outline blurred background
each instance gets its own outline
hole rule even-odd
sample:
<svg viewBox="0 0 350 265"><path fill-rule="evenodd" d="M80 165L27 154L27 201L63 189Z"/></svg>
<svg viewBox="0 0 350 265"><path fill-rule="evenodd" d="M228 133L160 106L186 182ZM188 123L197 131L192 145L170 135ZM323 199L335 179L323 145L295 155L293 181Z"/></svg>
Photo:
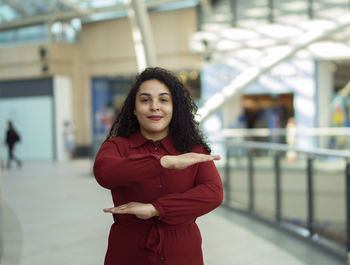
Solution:
<svg viewBox="0 0 350 265"><path fill-rule="evenodd" d="M233 234L225 233L234 226L249 231L262 224L270 231L263 235L256 231L251 242L264 238L276 247L280 247L297 259L287 264L320 264L316 256L323 257L325 264L346 264L350 245L350 0L55 0L0 0L0 110L1 184L1 264L47 264L49 255L56 254L55 262L78 265L84 255L86 264L102 264L110 220L99 222L104 216L99 210L111 203L108 193L97 186L91 172L93 160L138 73L148 66L160 66L175 72L189 89L199 108L197 118L215 153L221 154L222 160L217 163L225 188L224 205L202 225L208 228L210 242L229 242L224 256L213 243L205 246L207 264L280 264L288 259L270 250L262 254L248 247L245 251L231 255L238 245ZM10 163L6 140L9 120L20 138L15 145L15 156L20 160ZM70 241L65 241L90 217L99 224L93 227L87 226ZM210 237L212 225L222 222L221 239ZM95 237L86 239L95 246L78 241L93 230ZM294 239L298 240L283 247L278 239L287 236L284 242ZM305 243L309 254L295 250ZM81 247L73 252L73 242ZM278 233L267 239L265 234ZM60 210L52 212L53 205ZM236 260L239 254L246 255Z"/></svg>

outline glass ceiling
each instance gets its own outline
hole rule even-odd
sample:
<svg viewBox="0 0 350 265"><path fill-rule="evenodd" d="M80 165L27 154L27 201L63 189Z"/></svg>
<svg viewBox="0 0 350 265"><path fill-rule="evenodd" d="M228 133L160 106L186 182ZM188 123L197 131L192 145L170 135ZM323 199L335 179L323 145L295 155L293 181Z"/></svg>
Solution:
<svg viewBox="0 0 350 265"><path fill-rule="evenodd" d="M53 14L68 11L84 12L88 11L92 11L96 9L107 8L114 7L122 4L126 4L126 0L0 0L0 10L1 18L2 22L9 22L17 19L26 18L37 15L48 14Z"/></svg>
<svg viewBox="0 0 350 265"><path fill-rule="evenodd" d="M127 9L129 0L0 0L0 30L2 30L37 24L41 24L59 21L67 21L74 18L79 18L88 21L93 21L94 17L98 17L98 21L104 18L104 14L106 14L105 19L111 18L111 12L119 12ZM178 8L182 5L187 8L190 2L193 5L197 4L197 0L143 0L147 5L149 7L155 7L169 5L176 3L176 8Z"/></svg>
<svg viewBox="0 0 350 265"><path fill-rule="evenodd" d="M113 17L113 13L125 11L130 0L0 0L0 30L15 28L36 24L40 24L51 23L57 21L68 21L74 18L81 18L82 22L99 20ZM237 27L255 25L257 21L262 22L266 21L270 13L270 8L269 3L273 3L273 14L275 18L275 22L283 22L288 24L291 21L295 22L301 18L307 18L307 14L311 4L315 18L332 18L337 17L339 13L349 12L350 8L350 4L349 0L316 0L312 1L308 0L254 0L234 1L236 4L236 10L233 15L231 7L233 1L226 0L212 1L216 6L220 6L220 11L209 19L214 19L215 23L231 23L233 19L239 21ZM199 3L212 2L208 0L140 0L145 2L149 8L155 8L162 10L193 6Z"/></svg>
<svg viewBox="0 0 350 265"><path fill-rule="evenodd" d="M235 10L232 10L230 0L222 0L220 6L214 7L212 15L204 18L201 26L201 30L191 35L190 44L191 51L202 54L205 59L213 65L224 65L236 70L230 73L232 81L228 85L208 99L198 111L200 121L208 117L230 100L235 95L243 92L245 88L257 80L280 63L284 62L292 58L297 58L307 61L320 60L339 61L350 60L350 2L346 0L319 0L315 1L303 0L273 0L273 8L268 4L272 1L264 0L251 0L239 1L240 5L235 6ZM265 76L259 82L264 83L278 94L283 90L281 84ZM306 86L293 82L300 88L304 89ZM232 20L236 20L236 27L232 26ZM307 67L307 63L303 63L302 67ZM273 24L269 19L272 14Z"/></svg>

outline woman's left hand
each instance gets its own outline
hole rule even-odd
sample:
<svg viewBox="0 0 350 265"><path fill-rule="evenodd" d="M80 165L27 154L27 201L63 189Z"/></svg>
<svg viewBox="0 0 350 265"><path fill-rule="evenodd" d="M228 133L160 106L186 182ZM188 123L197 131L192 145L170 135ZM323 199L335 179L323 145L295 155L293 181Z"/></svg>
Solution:
<svg viewBox="0 0 350 265"><path fill-rule="evenodd" d="M109 208L102 210L105 212L116 214L132 214L141 219L147 219L151 218L155 216L159 216L159 214L155 207L151 204L149 203L129 202L131 203L124 204L117 207Z"/></svg>

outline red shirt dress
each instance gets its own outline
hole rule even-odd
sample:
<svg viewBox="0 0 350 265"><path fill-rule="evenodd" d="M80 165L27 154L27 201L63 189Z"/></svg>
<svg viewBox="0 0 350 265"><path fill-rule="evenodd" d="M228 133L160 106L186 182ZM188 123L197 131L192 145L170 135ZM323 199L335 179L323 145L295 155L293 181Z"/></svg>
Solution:
<svg viewBox="0 0 350 265"><path fill-rule="evenodd" d="M96 157L94 167L94 174L98 183L102 186L111 190L113 201L115 206L131 202L151 203L158 211L161 216L143 220L133 215L125 214L113 214L114 222L111 227L108 242L108 247L104 265L203 265L203 261L201 245L201 235L195 222L196 218L213 210L222 203L223 195L223 189L220 176L213 162L198 163L183 170L165 169L160 164L160 158L165 155L177 155L182 154L174 148L170 135L159 141L147 140L139 131L128 138L118 137L113 137L103 143ZM202 147L198 146L192 150L198 153L206 153Z"/></svg>

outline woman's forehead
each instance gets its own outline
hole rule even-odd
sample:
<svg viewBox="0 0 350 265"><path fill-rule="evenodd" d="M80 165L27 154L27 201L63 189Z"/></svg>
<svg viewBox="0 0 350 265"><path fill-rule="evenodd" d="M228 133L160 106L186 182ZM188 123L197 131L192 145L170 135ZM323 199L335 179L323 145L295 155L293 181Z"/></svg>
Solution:
<svg viewBox="0 0 350 265"><path fill-rule="evenodd" d="M167 94L171 95L169 88L167 86L156 79L152 79L150 80L144 81L140 86L137 93L138 95L143 94L157 95L162 94Z"/></svg>

